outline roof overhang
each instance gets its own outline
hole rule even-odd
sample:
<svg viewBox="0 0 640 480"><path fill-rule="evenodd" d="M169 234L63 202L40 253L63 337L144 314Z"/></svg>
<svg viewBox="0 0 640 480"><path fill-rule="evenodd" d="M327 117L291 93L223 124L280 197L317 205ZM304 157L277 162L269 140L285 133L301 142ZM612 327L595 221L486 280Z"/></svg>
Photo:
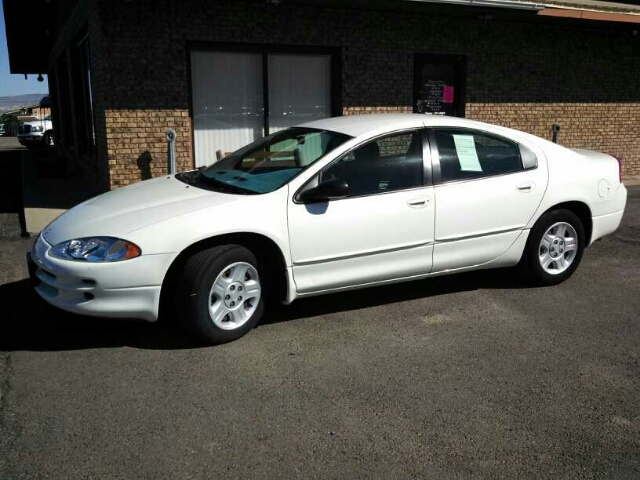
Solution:
<svg viewBox="0 0 640 480"><path fill-rule="evenodd" d="M625 4L595 0L543 0L537 1L515 0L353 0L349 3L353 9L394 9L414 11L428 11L451 15L476 15L484 10L506 12L500 16L518 16L522 15L560 21L591 21L640 24L640 8L632 2ZM10 71L15 74L32 74L47 73L49 68L49 57L55 40L54 33L62 29L64 25L54 25L53 22L64 23L77 0L3 0ZM263 0L275 4L310 4L332 6L344 6L344 0ZM58 15L60 9L66 15Z"/></svg>
<svg viewBox="0 0 640 480"><path fill-rule="evenodd" d="M640 23L640 14L636 13L629 13L609 12L572 8L564 8L555 6L550 8L545 8L537 13L538 15L543 16L559 18L585 20L624 23Z"/></svg>
<svg viewBox="0 0 640 480"><path fill-rule="evenodd" d="M534 2L523 0L403 0L407 2L448 5L456 5L474 7L484 7L533 11L542 16L559 18L598 21L629 23L640 23L640 6L631 1L627 3L607 2L599 0L558 0Z"/></svg>
<svg viewBox="0 0 640 480"><path fill-rule="evenodd" d="M545 8L544 4L532 2L512 0L404 0L404 1L420 3L441 4L478 7L502 8L520 10L539 11Z"/></svg>
<svg viewBox="0 0 640 480"><path fill-rule="evenodd" d="M51 26L52 2L44 0L31 0L27 1L13 0L3 0L4 15L10 71L15 74L37 74L47 72L49 53L52 45L51 32Z"/></svg>

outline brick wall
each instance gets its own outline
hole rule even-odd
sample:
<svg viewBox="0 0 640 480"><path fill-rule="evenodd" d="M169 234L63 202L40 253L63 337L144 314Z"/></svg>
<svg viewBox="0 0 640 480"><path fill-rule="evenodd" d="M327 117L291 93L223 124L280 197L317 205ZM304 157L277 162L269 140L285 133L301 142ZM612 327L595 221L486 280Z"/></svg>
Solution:
<svg viewBox="0 0 640 480"><path fill-rule="evenodd" d="M177 132L176 142L180 147L176 149L176 160L178 171L193 168L193 163L191 157L191 123L186 109L125 109L117 110L109 109L105 111L108 162L112 187L122 186L139 180L144 176L141 172L146 168L140 163L147 161L151 154L150 171L152 177L166 174L168 162L168 144L164 133L169 126Z"/></svg>
<svg viewBox="0 0 640 480"><path fill-rule="evenodd" d="M90 28L97 44L91 48L99 156L110 171L108 185L113 188L144 178L137 161L148 150L152 157L151 172L154 176L166 172L165 128L172 127L178 132L177 150L179 168L193 167L189 97L188 42L236 42L339 47L341 52L341 97L343 114L411 111L413 92L413 57L416 52L465 55L467 59L466 90L466 117L516 128L550 139L552 123L561 124L560 142L566 145L596 149L625 156L624 175L640 174L640 77L640 38L632 36L630 26L587 23L544 23L532 17L485 20L440 15L434 7L422 14L306 6L271 5L266 2L191 0L188 8L177 0L162 0L152 3L121 0L99 0L89 8Z"/></svg>
<svg viewBox="0 0 640 480"><path fill-rule="evenodd" d="M554 123L561 125L558 142L567 147L577 147L600 151L623 158L623 172L625 176L640 175L640 144L638 137L640 126L640 103L629 104L619 103L597 103L591 104L569 103L556 103L524 104L520 103L484 104L467 104L467 117L525 131L544 138L550 138L551 134L550 126Z"/></svg>

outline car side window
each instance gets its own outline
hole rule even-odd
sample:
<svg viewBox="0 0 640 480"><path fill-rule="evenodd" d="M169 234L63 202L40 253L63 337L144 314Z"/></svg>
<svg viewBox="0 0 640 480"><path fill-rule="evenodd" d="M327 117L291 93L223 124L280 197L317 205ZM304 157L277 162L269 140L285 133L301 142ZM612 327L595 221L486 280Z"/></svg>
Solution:
<svg viewBox="0 0 640 480"><path fill-rule="evenodd" d="M441 177L443 182L457 180L471 179L516 172L523 170L523 166L519 148L516 143L493 135L465 129L435 129L434 134L439 156Z"/></svg>
<svg viewBox="0 0 640 480"><path fill-rule="evenodd" d="M412 131L382 137L368 142L353 150L331 165L322 173L321 180L338 179L345 180L349 186L349 196L360 196L418 187L423 184L422 138L420 131Z"/></svg>

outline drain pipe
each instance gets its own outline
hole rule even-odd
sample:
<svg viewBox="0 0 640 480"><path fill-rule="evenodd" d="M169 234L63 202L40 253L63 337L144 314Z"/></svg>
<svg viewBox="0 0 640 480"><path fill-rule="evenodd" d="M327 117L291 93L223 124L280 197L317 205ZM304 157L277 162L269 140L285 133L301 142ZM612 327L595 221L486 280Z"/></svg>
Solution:
<svg viewBox="0 0 640 480"><path fill-rule="evenodd" d="M175 147L176 133L174 129L168 128L165 133L168 143L168 171L170 175L176 174L176 160Z"/></svg>

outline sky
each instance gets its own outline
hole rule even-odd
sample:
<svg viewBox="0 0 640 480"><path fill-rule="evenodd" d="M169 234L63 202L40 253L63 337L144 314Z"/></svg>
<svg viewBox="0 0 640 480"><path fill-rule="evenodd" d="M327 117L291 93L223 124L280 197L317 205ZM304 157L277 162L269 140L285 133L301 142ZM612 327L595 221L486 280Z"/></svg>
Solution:
<svg viewBox="0 0 640 480"><path fill-rule="evenodd" d="M37 75L29 75L27 81L25 81L24 75L17 74L11 75L9 69L9 62L5 30L4 13L1 3L0 6L0 96L7 96L34 93L48 93L48 82L45 74L43 83L36 80Z"/></svg>

